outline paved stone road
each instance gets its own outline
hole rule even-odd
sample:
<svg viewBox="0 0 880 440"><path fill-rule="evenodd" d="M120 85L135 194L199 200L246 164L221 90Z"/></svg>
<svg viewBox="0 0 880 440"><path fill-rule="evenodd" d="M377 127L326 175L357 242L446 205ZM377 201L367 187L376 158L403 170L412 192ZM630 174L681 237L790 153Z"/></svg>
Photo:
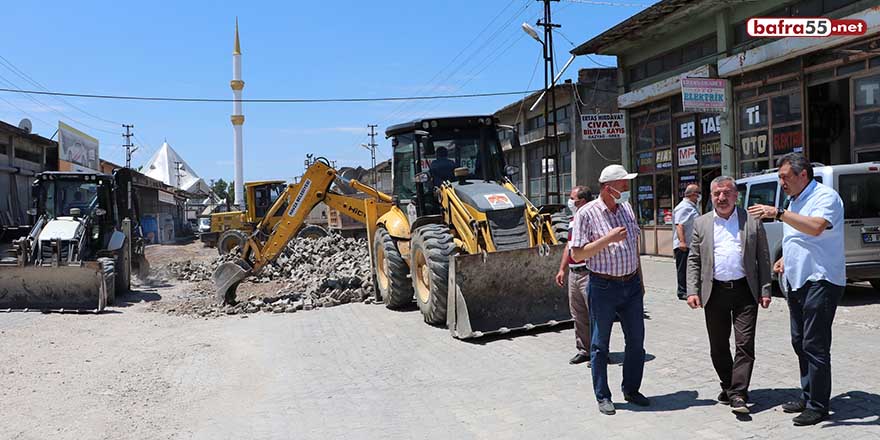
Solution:
<svg viewBox="0 0 880 440"><path fill-rule="evenodd" d="M259 364L276 366L277 381L254 406L218 415L195 432L200 439L221 436L265 438L279 435L279 426L288 438L493 438L573 438L645 439L824 438L880 438L880 354L877 349L880 335L880 297L868 289L852 290L835 328L833 418L819 427L796 428L778 406L796 395L798 383L796 360L789 343L787 307L780 298L759 316L756 368L752 384L753 414L749 420L738 420L726 407L714 403L718 383L710 364L702 312L692 311L674 296L671 260L645 258L645 269L649 292L646 301L651 318L646 325L648 358L643 391L655 404L647 410L620 403L617 416L603 416L597 412L587 368L567 365L573 346L573 330L567 329L471 343L453 340L445 330L424 326L417 311L394 313L381 307L360 304L297 315L292 319L272 319L259 330L284 336L288 343L280 349L298 352L292 359L267 340L254 349ZM622 352L622 335L616 328L611 351ZM621 368L613 364L609 372L613 384L619 384Z"/></svg>
<svg viewBox="0 0 880 440"><path fill-rule="evenodd" d="M646 349L650 352L642 391L654 401L649 409L619 403L617 416L603 416L597 412L588 369L566 363L573 353L574 337L572 328L465 342L452 339L446 330L424 325L418 311L392 312L379 305L355 304L309 312L200 320L149 312L146 305L121 308L103 318L40 314L0 315L0 349L7 357L0 379L0 438L30 438L309 439L744 439L880 439L880 295L866 288L851 288L835 322L833 418L817 427L794 428L778 405L796 396L798 384L796 360L789 343L787 307L780 298L759 315L756 365L752 385L753 414L749 420L737 420L727 407L714 403L718 385L710 362L702 312L691 310L674 296L673 264L668 259L644 258L648 312ZM611 364L608 371L617 399L622 368ZM613 357L621 358L622 336L616 327L612 342ZM55 354L68 354L64 366L56 366ZM91 346L99 347L104 355L88 353Z"/></svg>

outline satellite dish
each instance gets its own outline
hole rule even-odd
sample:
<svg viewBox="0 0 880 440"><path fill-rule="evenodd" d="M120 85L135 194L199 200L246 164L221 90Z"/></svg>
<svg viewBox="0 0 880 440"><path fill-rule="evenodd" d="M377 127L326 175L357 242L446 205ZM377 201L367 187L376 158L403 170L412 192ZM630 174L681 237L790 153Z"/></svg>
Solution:
<svg viewBox="0 0 880 440"><path fill-rule="evenodd" d="M32 123L29 119L25 118L23 118L20 122L18 126L19 128L23 130L29 134L32 132Z"/></svg>

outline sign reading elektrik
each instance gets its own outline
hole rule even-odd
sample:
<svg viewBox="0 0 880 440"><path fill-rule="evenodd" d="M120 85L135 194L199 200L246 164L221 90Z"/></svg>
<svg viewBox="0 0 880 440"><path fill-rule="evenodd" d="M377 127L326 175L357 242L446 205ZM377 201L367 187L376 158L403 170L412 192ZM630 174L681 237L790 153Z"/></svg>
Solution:
<svg viewBox="0 0 880 440"><path fill-rule="evenodd" d="M610 114L587 114L581 116L582 135L584 140L619 139L625 137L626 133L624 113L612 113Z"/></svg>

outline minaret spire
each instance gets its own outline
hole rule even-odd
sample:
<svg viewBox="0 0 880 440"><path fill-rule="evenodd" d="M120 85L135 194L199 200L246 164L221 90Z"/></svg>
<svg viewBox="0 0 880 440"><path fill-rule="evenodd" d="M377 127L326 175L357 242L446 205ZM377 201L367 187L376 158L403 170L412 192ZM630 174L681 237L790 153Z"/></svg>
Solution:
<svg viewBox="0 0 880 440"><path fill-rule="evenodd" d="M233 53L233 78L229 84L234 94L233 113L231 117L234 133L234 191L235 197L234 204L240 209L244 209L244 188L243 165L243 145L242 128L245 119L242 110L242 93L244 86L244 82L241 78L241 55L238 25L238 20L236 16L235 29L235 37Z"/></svg>

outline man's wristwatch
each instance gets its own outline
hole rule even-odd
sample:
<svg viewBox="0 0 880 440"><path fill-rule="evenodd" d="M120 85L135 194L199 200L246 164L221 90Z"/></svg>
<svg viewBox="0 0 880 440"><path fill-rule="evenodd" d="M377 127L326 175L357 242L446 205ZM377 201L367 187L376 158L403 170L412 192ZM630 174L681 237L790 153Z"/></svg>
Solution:
<svg viewBox="0 0 880 440"><path fill-rule="evenodd" d="M785 209L781 208L777 208L777 212L775 216L775 220L780 220L781 217L785 211Z"/></svg>

